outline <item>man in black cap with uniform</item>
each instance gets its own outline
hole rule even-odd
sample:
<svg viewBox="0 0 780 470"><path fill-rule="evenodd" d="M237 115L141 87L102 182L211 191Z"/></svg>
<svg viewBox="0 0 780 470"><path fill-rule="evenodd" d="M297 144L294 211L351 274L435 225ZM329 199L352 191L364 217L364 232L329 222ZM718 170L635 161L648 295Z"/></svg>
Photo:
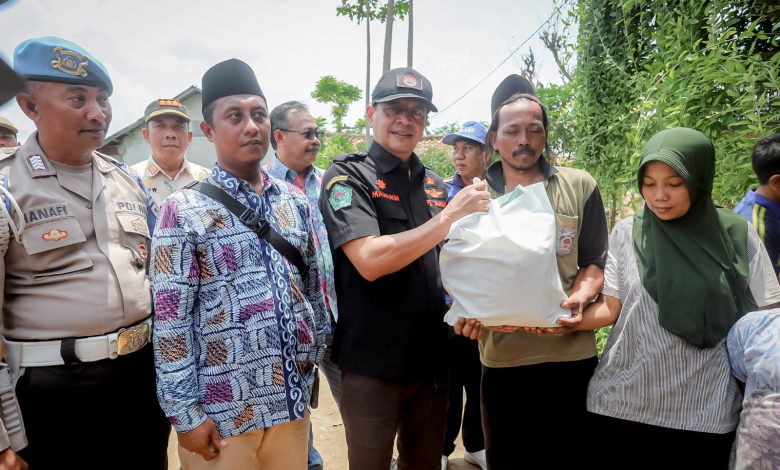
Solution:
<svg viewBox="0 0 780 470"><path fill-rule="evenodd" d="M588 450L584 444L592 430L588 425L586 406L587 386L597 362L595 338L592 331L574 331L573 327L581 321L582 307L597 297L603 286L608 237L604 208L596 182L587 172L567 167L554 167L549 161L547 113L530 82L517 75L510 75L498 86L491 100L492 120L487 140L502 158L489 167L486 175L491 194L496 198L518 187L543 182L555 215L557 239L555 249L559 278L568 297L560 306L571 310L572 318L559 320L562 326L555 328L522 328L515 326L492 327L479 339L482 367L482 408L488 468L495 470L526 468L575 468ZM479 335L479 328L461 318L455 330L473 338Z"/></svg>
<svg viewBox="0 0 780 470"><path fill-rule="evenodd" d="M439 469L443 443L448 390L446 384L446 329L443 318L446 309L438 266L437 246L445 237L454 221L472 212L488 210L489 196L484 184L473 185L463 190L440 212L433 216L426 192L426 169L413 152L422 135L428 112L435 111L430 81L412 68L398 68L385 73L375 87L367 114L374 133L374 142L367 152L338 156L325 174L319 203L331 243L340 316L334 339L332 356L342 371L341 411L345 426L350 469L381 469L390 466L396 432L400 468Z"/></svg>
<svg viewBox="0 0 780 470"><path fill-rule="evenodd" d="M259 165L268 148L270 124L267 103L252 69L241 60L231 59L212 66L203 76L203 132L215 148L217 162L204 182L176 191L164 201L154 239L151 273L155 305L154 340L160 404L178 433L180 459L184 469L279 469L302 470L306 469L310 401L317 365L323 356L328 320L317 265L318 256L307 197L287 183L271 178Z"/></svg>

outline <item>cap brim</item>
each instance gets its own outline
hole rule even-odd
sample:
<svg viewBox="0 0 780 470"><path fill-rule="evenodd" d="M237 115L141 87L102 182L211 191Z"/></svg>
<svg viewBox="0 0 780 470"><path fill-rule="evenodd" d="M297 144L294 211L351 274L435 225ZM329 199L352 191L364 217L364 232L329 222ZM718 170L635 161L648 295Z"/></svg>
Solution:
<svg viewBox="0 0 780 470"><path fill-rule="evenodd" d="M167 115L171 115L180 117L184 119L189 122L191 121L190 117L182 111L176 110L170 109L172 110L157 110L152 112L144 118L146 123L151 119L162 116Z"/></svg>
<svg viewBox="0 0 780 470"><path fill-rule="evenodd" d="M0 128L9 130L10 131L14 134L18 134L18 129L17 129L14 127L6 124L0 123Z"/></svg>
<svg viewBox="0 0 780 470"><path fill-rule="evenodd" d="M435 112L439 112L435 105L431 102L423 97L416 94L410 93L405 93L401 94L395 94L376 100L373 101L377 103L382 103L398 99L405 98L411 98L420 100L426 103L430 111Z"/></svg>
<svg viewBox="0 0 780 470"><path fill-rule="evenodd" d="M476 143L480 145L485 145L485 143L481 142L477 139L470 135L466 135L458 133L454 133L446 135L442 138L442 143L448 145L454 145L457 140L460 139L468 140Z"/></svg>

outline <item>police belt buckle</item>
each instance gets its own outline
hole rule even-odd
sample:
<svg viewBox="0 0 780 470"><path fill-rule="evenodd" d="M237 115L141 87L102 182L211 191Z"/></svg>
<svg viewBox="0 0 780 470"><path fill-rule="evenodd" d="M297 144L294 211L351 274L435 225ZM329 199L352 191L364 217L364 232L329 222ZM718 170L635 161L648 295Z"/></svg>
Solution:
<svg viewBox="0 0 780 470"><path fill-rule="evenodd" d="M150 340L151 332L151 320L146 320L136 325L121 329L114 333L108 334L109 359L115 359L119 356L130 354L142 349Z"/></svg>

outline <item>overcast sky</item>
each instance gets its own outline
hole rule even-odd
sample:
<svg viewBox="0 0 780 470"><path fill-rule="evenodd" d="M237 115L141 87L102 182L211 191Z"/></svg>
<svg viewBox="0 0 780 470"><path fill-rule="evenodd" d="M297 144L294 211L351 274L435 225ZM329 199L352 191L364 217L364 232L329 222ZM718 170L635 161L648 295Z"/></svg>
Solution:
<svg viewBox="0 0 780 470"><path fill-rule="evenodd" d="M335 15L341 0L137 0L132 2L101 0L12 0L0 8L0 55L10 63L15 46L28 38L51 35L63 37L84 47L107 66L115 88L112 96L113 118L110 135L142 116L145 106L154 99L172 97L194 84L199 86L203 73L214 63L236 56L253 67L271 108L287 100L298 99L310 105L313 115L330 118L329 107L315 102L310 96L319 77L328 74L363 89L365 85L365 27ZM414 33L414 67L432 81L435 103L441 112L430 117L432 127L469 120L488 120L490 95L506 75L520 71L520 55L533 47L539 74L542 83L561 83L553 59L536 36L472 92L447 110L443 110L485 77L549 17L553 10L552 1L512 0L415 0ZM408 21L395 21L391 67L406 66ZM377 23L371 29L372 88L380 76L385 25ZM25 139L34 128L13 100L0 108L0 114L9 118L22 130L20 138ZM363 115L363 99L352 105L345 123L352 124Z"/></svg>

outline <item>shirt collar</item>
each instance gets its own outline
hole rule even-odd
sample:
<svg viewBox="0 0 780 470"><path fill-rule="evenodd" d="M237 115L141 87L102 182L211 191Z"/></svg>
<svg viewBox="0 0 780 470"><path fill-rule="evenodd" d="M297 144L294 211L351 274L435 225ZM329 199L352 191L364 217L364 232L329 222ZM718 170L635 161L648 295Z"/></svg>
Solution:
<svg viewBox="0 0 780 470"><path fill-rule="evenodd" d="M749 192L752 192L752 195L754 202L766 207L770 207L774 212L780 212L780 205L779 205L770 199L763 196L754 190L750 189Z"/></svg>
<svg viewBox="0 0 780 470"><path fill-rule="evenodd" d="M502 163L502 159L500 159L489 166L486 174L486 178L489 186L496 192L500 194L505 194L505 182ZM546 180L549 180L560 171L549 163L543 154L538 161L541 170Z"/></svg>
<svg viewBox="0 0 780 470"><path fill-rule="evenodd" d="M383 148L381 145L374 141L368 152L370 156L382 173L387 174L391 173L403 164L400 159ZM418 172L423 171L424 168L421 162L415 153L412 153L408 165L411 171L411 175L415 176Z"/></svg>
<svg viewBox="0 0 780 470"><path fill-rule="evenodd" d="M145 176L155 176L161 174L167 177L168 176L154 159L153 155L151 155L147 161L145 172ZM181 167L177 173L172 179L175 180L184 173L186 172L193 176L190 168L189 163L185 156Z"/></svg>
<svg viewBox="0 0 780 470"><path fill-rule="evenodd" d="M247 181L234 175L220 167L218 163L215 163L208 178L215 182L234 198L237 198L239 190L255 192L253 186ZM258 168L263 180L263 192L268 191L274 192L278 190L269 176L262 168Z"/></svg>
<svg viewBox="0 0 780 470"><path fill-rule="evenodd" d="M43 151L38 140L38 131L34 131L23 145L17 148L16 153L19 157L24 159L27 168L32 178L53 176L57 174L53 165ZM117 165L110 163L103 158L99 157L96 152L92 152L92 162L95 168L102 173L108 173L118 168Z"/></svg>
<svg viewBox="0 0 780 470"><path fill-rule="evenodd" d="M460 174L456 172L449 183L460 188L466 187L465 186L464 182Z"/></svg>
<svg viewBox="0 0 780 470"><path fill-rule="evenodd" d="M297 173L284 164L278 157L279 156L275 153L271 158L270 162L265 167L266 172L273 177L285 180L286 181L292 183L298 175ZM315 170L314 166L310 166L306 170L304 178L308 180L312 174L314 174Z"/></svg>

